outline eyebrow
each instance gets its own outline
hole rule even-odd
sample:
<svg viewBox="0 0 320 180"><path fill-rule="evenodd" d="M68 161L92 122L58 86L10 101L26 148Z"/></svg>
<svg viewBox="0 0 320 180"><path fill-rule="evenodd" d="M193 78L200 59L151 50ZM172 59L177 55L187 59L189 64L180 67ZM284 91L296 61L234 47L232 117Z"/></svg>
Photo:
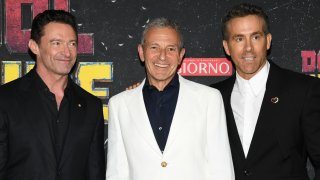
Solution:
<svg viewBox="0 0 320 180"><path fill-rule="evenodd" d="M262 35L266 34L262 31L256 31L254 32L249 34L250 36L260 34L258 35ZM232 36L232 38L239 37L243 37L246 35L244 34L236 34Z"/></svg>
<svg viewBox="0 0 320 180"><path fill-rule="evenodd" d="M257 31L255 32L254 32L250 35L255 35L260 34L258 35L262 35L266 34L262 31Z"/></svg>
<svg viewBox="0 0 320 180"><path fill-rule="evenodd" d="M60 39L53 38L55 39L50 39L49 42L58 41L63 41Z"/></svg>
<svg viewBox="0 0 320 180"><path fill-rule="evenodd" d="M64 40L55 38L54 39L50 39L49 42L57 41L61 41L62 42ZM76 42L78 41L74 39L69 41L67 42Z"/></svg>

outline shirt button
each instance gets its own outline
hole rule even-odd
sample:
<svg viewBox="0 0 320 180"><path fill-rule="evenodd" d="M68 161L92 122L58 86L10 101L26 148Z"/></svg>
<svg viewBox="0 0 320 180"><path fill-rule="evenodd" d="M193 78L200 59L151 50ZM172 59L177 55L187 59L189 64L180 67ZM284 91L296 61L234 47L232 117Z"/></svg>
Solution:
<svg viewBox="0 0 320 180"><path fill-rule="evenodd" d="M161 161L161 166L164 167L168 166L167 165L167 162L163 161L162 163Z"/></svg>
<svg viewBox="0 0 320 180"><path fill-rule="evenodd" d="M248 170L244 170L245 177L246 176L251 176L253 174Z"/></svg>
<svg viewBox="0 0 320 180"><path fill-rule="evenodd" d="M161 127L159 127L159 131L160 131L164 128Z"/></svg>

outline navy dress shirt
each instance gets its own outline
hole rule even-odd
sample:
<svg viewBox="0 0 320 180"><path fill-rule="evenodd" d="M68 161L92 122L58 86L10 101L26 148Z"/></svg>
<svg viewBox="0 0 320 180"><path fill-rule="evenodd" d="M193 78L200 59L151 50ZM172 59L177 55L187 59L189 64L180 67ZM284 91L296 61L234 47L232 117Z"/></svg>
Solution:
<svg viewBox="0 0 320 180"><path fill-rule="evenodd" d="M177 73L166 87L165 87L163 91L160 91L155 87L149 84L148 79L146 79L145 84L143 88L143 95L144 101L151 126L153 130L154 135L160 149L163 152L165 148L171 125L177 102L179 91L179 81Z"/></svg>

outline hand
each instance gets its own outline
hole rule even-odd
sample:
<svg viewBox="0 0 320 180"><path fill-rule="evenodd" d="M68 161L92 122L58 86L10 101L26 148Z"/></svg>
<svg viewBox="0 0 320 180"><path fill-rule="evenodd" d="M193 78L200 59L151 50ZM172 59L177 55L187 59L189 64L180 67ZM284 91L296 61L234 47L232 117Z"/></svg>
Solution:
<svg viewBox="0 0 320 180"><path fill-rule="evenodd" d="M138 82L138 83L131 85L130 86L126 88L126 90L130 90L135 88L139 86L141 83L142 82Z"/></svg>

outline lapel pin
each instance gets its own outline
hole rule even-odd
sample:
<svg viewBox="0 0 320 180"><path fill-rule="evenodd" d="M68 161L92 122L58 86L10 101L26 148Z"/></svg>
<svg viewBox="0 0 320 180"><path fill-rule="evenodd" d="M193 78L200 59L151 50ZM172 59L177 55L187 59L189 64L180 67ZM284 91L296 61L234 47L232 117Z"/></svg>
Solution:
<svg viewBox="0 0 320 180"><path fill-rule="evenodd" d="M279 102L279 98L277 97L273 97L272 99L271 97L271 102L276 104L277 103Z"/></svg>
<svg viewBox="0 0 320 180"><path fill-rule="evenodd" d="M78 104L79 109L81 106L81 104Z"/></svg>

